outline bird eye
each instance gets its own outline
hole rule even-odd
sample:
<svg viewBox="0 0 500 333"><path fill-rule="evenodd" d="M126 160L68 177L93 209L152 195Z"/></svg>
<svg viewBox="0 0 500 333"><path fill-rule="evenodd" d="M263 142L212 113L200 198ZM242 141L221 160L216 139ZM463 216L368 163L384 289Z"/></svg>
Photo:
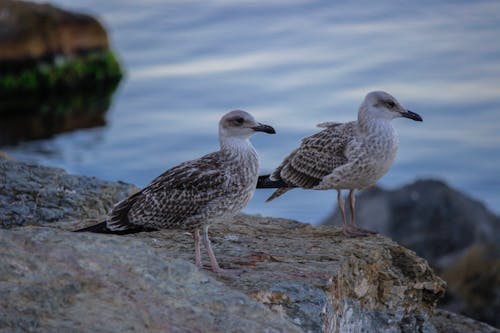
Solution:
<svg viewBox="0 0 500 333"><path fill-rule="evenodd" d="M389 108L394 108L396 105L394 101L387 101L386 104Z"/></svg>
<svg viewBox="0 0 500 333"><path fill-rule="evenodd" d="M244 119L242 117L238 117L234 119L234 123L238 126L240 126L244 123Z"/></svg>

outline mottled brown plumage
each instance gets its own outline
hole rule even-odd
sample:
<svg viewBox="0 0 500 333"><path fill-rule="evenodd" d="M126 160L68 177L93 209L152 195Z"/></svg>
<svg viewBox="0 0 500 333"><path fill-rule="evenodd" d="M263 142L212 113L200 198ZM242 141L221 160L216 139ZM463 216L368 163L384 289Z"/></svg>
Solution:
<svg viewBox="0 0 500 333"><path fill-rule="evenodd" d="M107 220L100 225L83 229L78 231L87 231L117 233L126 233L131 230L158 229L180 229L192 231L195 241L196 265L201 266L199 229L204 227L204 241L214 271L221 272L210 245L208 237L208 226L213 222L235 215L246 205L253 195L257 181L259 163L257 154L249 140L250 136L257 131L275 133L272 127L258 123L247 112L236 110L224 115L219 124L219 138L221 149L195 160L185 162L168 170L154 180L145 188L115 205Z"/></svg>
<svg viewBox="0 0 500 333"><path fill-rule="evenodd" d="M303 139L299 147L290 153L269 177L263 176L259 177L258 187L265 188L273 187L278 188L266 201L270 201L296 187L319 190L334 189L338 190L338 199L343 219L344 233L349 236L363 235L371 232L356 227L354 219L354 191L371 186L388 171L396 155L398 144L398 136L390 121L397 117L404 117L419 121L423 120L420 116L402 107L396 99L387 93L378 91L369 93L360 107L358 114L358 120L346 123L340 123L328 122L319 124L324 130ZM351 225L347 225L345 219L343 198L340 193L341 189L349 189L349 193L351 212Z"/></svg>

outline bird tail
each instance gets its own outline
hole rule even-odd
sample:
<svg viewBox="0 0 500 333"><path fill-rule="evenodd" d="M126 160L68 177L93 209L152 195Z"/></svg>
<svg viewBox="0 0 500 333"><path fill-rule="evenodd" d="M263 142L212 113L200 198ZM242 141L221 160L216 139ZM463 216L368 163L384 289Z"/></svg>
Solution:
<svg viewBox="0 0 500 333"><path fill-rule="evenodd" d="M271 179L270 175L261 175L263 176L259 176L256 188L277 188L277 189L267 200L266 198L266 202L269 202L285 193L290 190L294 188L294 186L292 186L284 181L280 179L279 180L275 180Z"/></svg>
<svg viewBox="0 0 500 333"><path fill-rule="evenodd" d="M293 187L283 187L278 189L274 192L273 193L270 197L266 199L266 202L269 202L280 196L289 191L293 189Z"/></svg>
<svg viewBox="0 0 500 333"><path fill-rule="evenodd" d="M291 185L289 185L285 182L282 180L275 180L271 179L269 174L265 175L262 175L258 177L256 188L277 188L288 187Z"/></svg>
<svg viewBox="0 0 500 333"><path fill-rule="evenodd" d="M108 222L104 221L97 224L84 228L76 230L73 231L76 232L89 232L107 234L112 234L121 235L132 234L145 231L153 231L153 229L150 229L139 226L134 227L129 229L121 230L112 230L107 227L107 223Z"/></svg>

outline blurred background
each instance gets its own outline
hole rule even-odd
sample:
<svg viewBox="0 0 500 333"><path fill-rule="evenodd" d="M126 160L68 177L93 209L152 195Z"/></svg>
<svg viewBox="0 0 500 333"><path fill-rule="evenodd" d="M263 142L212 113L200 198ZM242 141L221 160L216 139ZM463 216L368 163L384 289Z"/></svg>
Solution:
<svg viewBox="0 0 500 333"><path fill-rule="evenodd" d="M374 189L360 194L358 221L362 226L376 229L425 257L449 284L449 292L442 305L500 327L500 217L500 1L377 1L359 1L354 3L295 0L264 1L52 0L52 5L97 17L108 33L93 19L76 14L68 18L48 5L42 10L53 19L43 22L40 15L14 17L12 8L21 2L6 0L0 2L0 23L16 23L0 31L0 151L17 160L64 168L70 173L128 182L141 187L170 167L218 149L217 124L223 114L236 107L253 113L258 121L274 125L278 135L256 134L252 140L260 155L262 173L271 172L289 152L299 144L301 138L318 131L315 124L327 121L345 122L356 119L358 107L369 90L386 90L405 106L423 116L423 124L400 118L393 122L400 135L400 149L394 165L378 184L389 191ZM263 203L273 190L258 190L244 212L293 219L312 224L329 223L339 224L334 191L313 191L295 190L268 204ZM26 58L12 59L14 52L21 54L41 53L41 62L25 70ZM20 88L21 93L8 93L11 87ZM38 89L36 82L52 87ZM123 78L115 57L116 54L124 74Z"/></svg>
<svg viewBox="0 0 500 333"><path fill-rule="evenodd" d="M483 201L496 212L500 212L500 46L500 3L493 1L460 2L448 1L402 2L398 1L342 3L327 1L191 1L55 0L50 2L63 8L93 14L104 23L126 74L114 95L103 121L84 129L54 135L47 139L17 142L0 148L16 159L61 167L75 174L91 175L110 180L121 180L143 186L167 168L217 149L217 121L226 112L237 107L249 111L261 122L272 124L279 131L276 136L255 135L253 141L261 157L262 172L270 172L299 142L301 138L317 131L315 124L326 121L349 121L355 119L358 107L367 92L374 90L387 90L405 106L423 116L423 124L399 118L393 122L400 135L400 149L394 166L380 181L381 186L393 188L423 177L439 178ZM296 190L269 204L262 203L271 190L259 190L245 212L249 213L285 217L316 224L333 211L336 193Z"/></svg>

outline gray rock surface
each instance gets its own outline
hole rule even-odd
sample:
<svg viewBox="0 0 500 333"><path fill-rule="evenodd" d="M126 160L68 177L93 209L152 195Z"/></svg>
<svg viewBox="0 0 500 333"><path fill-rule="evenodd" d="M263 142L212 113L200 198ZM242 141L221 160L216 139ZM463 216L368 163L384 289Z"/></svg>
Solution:
<svg viewBox="0 0 500 333"><path fill-rule="evenodd" d="M4 228L23 225L42 225L57 221L75 219L97 219L108 213L109 209L118 201L133 193L137 188L132 185L119 182L109 182L90 177L68 175L65 171L61 169L37 166L0 159L0 226Z"/></svg>
<svg viewBox="0 0 500 333"><path fill-rule="evenodd" d="M277 315L258 302L212 278L188 262L174 258L138 239L73 233L49 228L24 227L13 230L0 230L0 246L3 250L0 266L0 331L5 332L302 332L295 325Z"/></svg>
<svg viewBox="0 0 500 333"><path fill-rule="evenodd" d="M78 217L78 212L64 211L64 221L55 219L41 223L42 227L24 226L37 219L19 219L15 228L0 230L0 332L144 332L437 332L446 324L447 317L441 318L438 326L432 317L436 302L444 294L445 283L433 273L425 260L381 235L347 240L339 228L326 226L316 227L288 220L240 215L233 219L215 224L211 230L211 240L222 267L243 269L240 277L219 276L206 271L200 271L193 265L192 240L189 234L174 230L168 230L124 236L67 232L91 223ZM32 214L39 217L42 207L59 212L67 202L61 201L61 206L51 207L45 202L64 197L66 187L53 185L78 179L83 185L94 183L97 189L104 182L91 178L68 176L61 170L19 164L0 167L0 184L11 184L18 175L11 170L39 175L31 179L31 185L3 187L0 193L5 198L27 194L25 203L29 204L35 193L53 187L52 195L39 195L37 205L30 208ZM111 207L109 190L101 192L103 212ZM15 205L3 204L0 208L0 216L15 216L10 211ZM89 197L95 200L89 209L99 201L99 190L94 189ZM85 214L101 214L100 211L82 209ZM79 194L84 201L83 188Z"/></svg>

